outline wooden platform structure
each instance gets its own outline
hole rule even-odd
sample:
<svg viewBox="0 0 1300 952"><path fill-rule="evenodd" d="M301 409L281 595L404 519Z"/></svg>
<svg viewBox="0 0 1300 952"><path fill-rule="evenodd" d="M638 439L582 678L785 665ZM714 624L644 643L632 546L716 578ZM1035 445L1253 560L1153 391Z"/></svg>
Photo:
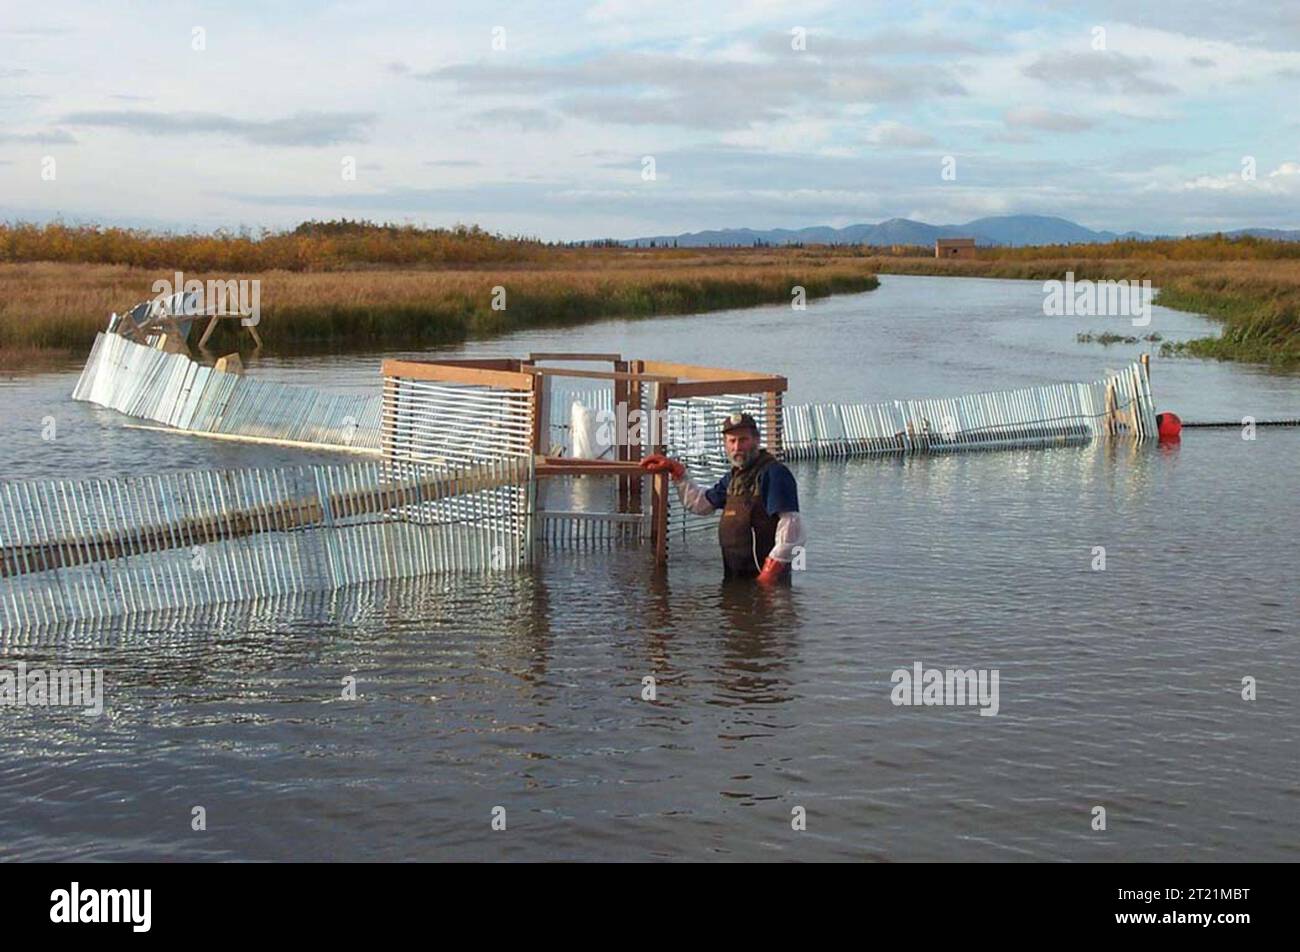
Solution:
<svg viewBox="0 0 1300 952"><path fill-rule="evenodd" d="M525 358L475 358L432 361L387 360L383 363L384 389L380 444L383 455L390 459L434 460L455 465L531 454L538 477L604 476L617 481L617 516L642 512L648 492L651 534L657 563L667 561L669 487L666 473L647 478L638 464L646 452L669 452L668 421L670 404L700 398L734 398L738 407L760 399L767 448L776 455L781 454L782 398L788 386L785 377L767 373L628 358L616 353L532 352ZM637 423L620 425L611 460L576 459L552 454L545 438L550 383L560 378L611 383L620 421ZM582 364L568 368L555 363Z"/></svg>
<svg viewBox="0 0 1300 952"><path fill-rule="evenodd" d="M206 352L206 346L221 320L237 320L247 331L259 350L263 343L254 323L245 323L241 314L228 310L224 299L201 307L196 305L194 292L178 292L165 298L142 302L125 311L120 318L114 314L109 327L124 337L142 344L149 344L156 338L163 337L167 346L175 352L186 353L191 327L196 321L206 318L207 322L197 345L199 351Z"/></svg>

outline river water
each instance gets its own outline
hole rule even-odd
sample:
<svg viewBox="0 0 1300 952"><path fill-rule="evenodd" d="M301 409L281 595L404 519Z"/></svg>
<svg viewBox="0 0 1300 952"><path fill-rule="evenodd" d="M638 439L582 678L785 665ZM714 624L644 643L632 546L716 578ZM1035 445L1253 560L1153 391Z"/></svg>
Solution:
<svg viewBox="0 0 1300 952"><path fill-rule="evenodd" d="M792 464L809 533L807 569L776 593L722 586L712 540L675 545L669 572L657 577L644 550L549 553L525 574L438 578L258 605L240 605L29 640L0 638L0 667L73 664L105 669L105 715L0 707L0 858L190 859L1275 860L1300 860L1300 652L1297 648L1300 430L1260 428L1252 441L1236 429L1187 431L1179 446L1104 446L928 458ZM1175 340L1213 332L1205 319L1157 308L1149 330L1116 319L1044 318L1038 282L885 276L878 291L812 302L802 313L778 307L525 333L441 350L442 355L593 350L785 373L791 402L936 396L1098 376L1135 358L1140 346L1076 344L1078 331L1156 332ZM122 428L123 417L68 400L76 370L0 381L3 477L26 478L299 462L304 454ZM1300 418L1300 378L1237 365L1153 359L1156 402L1190 420ZM915 666L998 671L997 716L973 706L895 706L892 673ZM376 387L380 355L258 361L251 372L338 390ZM356 678L356 700L340 697L345 677ZM1255 679L1256 699L1243 699L1243 678ZM655 700L643 700L644 678L655 678ZM191 829L201 805L207 830Z"/></svg>

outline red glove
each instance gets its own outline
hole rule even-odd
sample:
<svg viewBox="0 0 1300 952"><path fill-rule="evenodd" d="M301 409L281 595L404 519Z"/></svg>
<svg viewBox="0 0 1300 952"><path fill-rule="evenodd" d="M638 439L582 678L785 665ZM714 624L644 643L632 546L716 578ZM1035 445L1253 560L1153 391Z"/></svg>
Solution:
<svg viewBox="0 0 1300 952"><path fill-rule="evenodd" d="M757 582L764 585L774 584L786 575L789 568L788 564L775 559L769 556L765 561L763 568L757 578Z"/></svg>
<svg viewBox="0 0 1300 952"><path fill-rule="evenodd" d="M655 453L643 458L640 463L641 468L651 473L667 472L675 482L685 478L685 468L683 464L676 460L668 458L661 454Z"/></svg>

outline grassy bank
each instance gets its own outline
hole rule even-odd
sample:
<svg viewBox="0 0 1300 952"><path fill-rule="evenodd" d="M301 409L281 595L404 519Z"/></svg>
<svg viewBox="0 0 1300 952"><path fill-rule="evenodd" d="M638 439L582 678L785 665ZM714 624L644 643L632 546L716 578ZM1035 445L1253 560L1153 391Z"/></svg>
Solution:
<svg viewBox="0 0 1300 952"><path fill-rule="evenodd" d="M1151 242L1120 242L1102 245L980 249L975 260L942 260L917 254L867 258L868 267L880 273L952 275L1046 280L1063 278L1066 272L1073 272L1076 280L1128 279L1149 280L1160 289L1155 301L1165 307L1205 314L1222 322L1222 335L1178 344L1162 343L1162 352L1271 364L1289 368L1300 367L1300 244L1248 239L1208 238Z"/></svg>
<svg viewBox="0 0 1300 952"><path fill-rule="evenodd" d="M108 315L153 297L152 283L180 269L188 280L253 278L261 281L262 334L268 350L412 348L525 328L574 324L609 317L642 317L789 302L793 286L804 286L808 298L875 288L877 272L1033 279L1146 279L1159 289L1158 304L1209 315L1223 322L1222 335L1161 348L1215 358L1300 366L1300 243L1218 237L1093 245L979 249L974 260L935 259L927 249L838 247L726 249L575 247L490 235L476 228L426 229L342 221L306 223L290 232L267 234L166 235L118 229L0 224L0 367L23 366L46 355L83 354ZM225 328L210 344L216 352L247 346L247 337ZM493 288L505 288L506 309L493 310Z"/></svg>
<svg viewBox="0 0 1300 952"><path fill-rule="evenodd" d="M870 290L879 284L860 256L787 251L706 253L624 252L612 249L561 250L545 260L473 268L401 269L374 266L322 271L185 272L186 279L245 278L260 280L261 322L258 329L270 353L324 348L353 349L411 348L532 327L558 326L614 317L634 318L790 302L793 286L803 286L809 299L836 293ZM172 272L111 264L37 262L0 265L0 364L12 369L39 357L84 354L110 314L152 297L151 283ZM248 336L235 333L236 322L226 321L209 346L215 353L249 345ZM505 288L505 309L493 310L493 288Z"/></svg>

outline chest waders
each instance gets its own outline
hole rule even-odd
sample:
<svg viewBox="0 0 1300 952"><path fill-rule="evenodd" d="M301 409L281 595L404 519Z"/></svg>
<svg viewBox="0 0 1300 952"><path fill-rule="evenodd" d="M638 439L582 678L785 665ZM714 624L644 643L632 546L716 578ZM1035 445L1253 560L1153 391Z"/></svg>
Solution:
<svg viewBox="0 0 1300 952"><path fill-rule="evenodd" d="M761 450L757 458L742 469L733 470L719 527L719 540L721 547L726 577L756 577L775 544L775 535L779 518L777 514L767 512L760 491L761 475L777 460L765 450Z"/></svg>

